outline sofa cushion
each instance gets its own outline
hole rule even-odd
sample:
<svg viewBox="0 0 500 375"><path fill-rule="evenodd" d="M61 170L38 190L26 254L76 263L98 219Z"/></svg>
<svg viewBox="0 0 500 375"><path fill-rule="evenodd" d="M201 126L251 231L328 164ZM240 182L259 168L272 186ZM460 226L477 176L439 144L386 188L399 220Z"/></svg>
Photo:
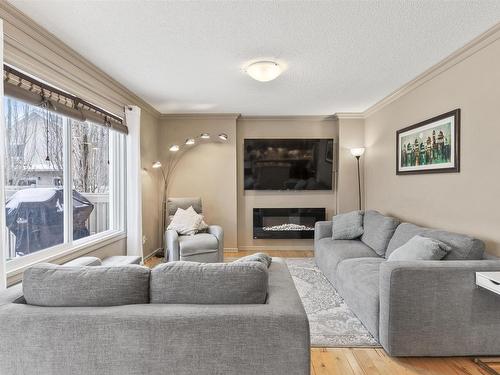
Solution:
<svg viewBox="0 0 500 375"><path fill-rule="evenodd" d="M451 247L444 243L438 240L416 235L403 245L395 250L388 256L387 260L390 261L425 260L440 260L447 255L448 252L451 251Z"/></svg>
<svg viewBox="0 0 500 375"><path fill-rule="evenodd" d="M369 246L380 256L384 256L388 245L396 229L400 222L398 219L380 214L379 212L373 210L365 211L363 224L364 228L364 232L361 239L365 244Z"/></svg>
<svg viewBox="0 0 500 375"><path fill-rule="evenodd" d="M32 266L25 271L23 277L23 292L27 304L51 307L78 307L89 306L96 307L135 304L149 304L149 285L150 269L137 265L118 267L90 266L88 267L80 266L70 267L43 263Z"/></svg>
<svg viewBox="0 0 500 375"><path fill-rule="evenodd" d="M337 269L337 287L342 296L349 307L361 321L374 337L378 340L379 328L379 271L380 265L386 261L382 258L359 258L341 261Z"/></svg>
<svg viewBox="0 0 500 375"><path fill-rule="evenodd" d="M440 230L422 227L409 223L402 223L395 232L393 237L390 242L387 249L386 257L388 257L394 250L403 245L416 235L432 238L443 242L452 248L443 259L446 260L478 260L483 259L485 248L484 242L475 238L466 235Z"/></svg>
<svg viewBox="0 0 500 375"><path fill-rule="evenodd" d="M336 284L336 273L338 264L343 260L352 258L373 257L378 258L378 255L369 247L359 240L334 240L330 238L324 238L317 241L315 248L315 259L316 263L321 270L334 285Z"/></svg>
<svg viewBox="0 0 500 375"><path fill-rule="evenodd" d="M267 266L259 262L219 263L202 263L181 261L163 264L155 267L151 272L151 303L168 304L265 304L268 288L268 271Z"/></svg>
<svg viewBox="0 0 500 375"><path fill-rule="evenodd" d="M179 236L178 240L179 244L180 256L187 256L209 252L218 251L218 242L217 238L213 235L208 233L199 233L192 236Z"/></svg>
<svg viewBox="0 0 500 375"><path fill-rule="evenodd" d="M347 213L335 215L332 219L332 238L335 240L350 240L358 238L363 234L363 211L353 211Z"/></svg>

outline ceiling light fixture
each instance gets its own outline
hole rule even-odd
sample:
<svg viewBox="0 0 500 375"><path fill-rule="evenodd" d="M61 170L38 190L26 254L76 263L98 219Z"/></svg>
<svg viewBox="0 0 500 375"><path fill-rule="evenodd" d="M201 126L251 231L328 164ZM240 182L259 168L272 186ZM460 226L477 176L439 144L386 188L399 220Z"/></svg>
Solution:
<svg viewBox="0 0 500 375"><path fill-rule="evenodd" d="M228 135L224 133L222 133L218 135L219 139L224 140L222 141L227 141L228 139Z"/></svg>
<svg viewBox="0 0 500 375"><path fill-rule="evenodd" d="M194 145L195 143L195 139L193 138L188 138L187 140L186 138L185 144L188 145Z"/></svg>
<svg viewBox="0 0 500 375"><path fill-rule="evenodd" d="M180 151L179 150L179 146L174 144L175 145L172 145L169 149L169 151L174 152Z"/></svg>
<svg viewBox="0 0 500 375"><path fill-rule="evenodd" d="M245 70L248 75L254 79L261 82L266 82L271 81L275 79L282 73L282 69L279 64L273 61L259 61L249 64Z"/></svg>
<svg viewBox="0 0 500 375"><path fill-rule="evenodd" d="M200 138L205 139L210 139L210 134L206 133L202 133L200 136Z"/></svg>
<svg viewBox="0 0 500 375"><path fill-rule="evenodd" d="M152 168L157 169L157 168L161 168L162 166L161 162L159 161L157 161L153 163Z"/></svg>

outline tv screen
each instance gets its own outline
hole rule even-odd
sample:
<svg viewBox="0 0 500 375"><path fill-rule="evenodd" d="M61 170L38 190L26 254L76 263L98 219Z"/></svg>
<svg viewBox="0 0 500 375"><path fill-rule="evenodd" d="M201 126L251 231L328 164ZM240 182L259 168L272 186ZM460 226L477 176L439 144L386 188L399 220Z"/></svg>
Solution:
<svg viewBox="0 0 500 375"><path fill-rule="evenodd" d="M332 190L333 161L333 139L244 139L244 190Z"/></svg>

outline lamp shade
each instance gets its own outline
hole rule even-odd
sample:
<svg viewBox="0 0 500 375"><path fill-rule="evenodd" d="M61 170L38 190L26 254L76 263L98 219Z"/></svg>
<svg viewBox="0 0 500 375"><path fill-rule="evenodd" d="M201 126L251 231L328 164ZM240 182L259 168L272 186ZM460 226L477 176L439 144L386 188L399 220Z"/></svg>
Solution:
<svg viewBox="0 0 500 375"><path fill-rule="evenodd" d="M365 151L365 148L351 148L350 151L353 157L359 157L363 155Z"/></svg>
<svg viewBox="0 0 500 375"><path fill-rule="evenodd" d="M281 74L282 70L279 64L273 61L259 61L251 64L246 68L246 72L249 76L258 81L263 82L267 82L275 79Z"/></svg>

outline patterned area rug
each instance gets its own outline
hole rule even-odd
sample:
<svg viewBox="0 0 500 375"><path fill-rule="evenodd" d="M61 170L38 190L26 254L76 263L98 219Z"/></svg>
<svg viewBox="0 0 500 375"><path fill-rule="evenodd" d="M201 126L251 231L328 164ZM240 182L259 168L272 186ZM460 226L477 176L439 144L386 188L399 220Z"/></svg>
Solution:
<svg viewBox="0 0 500 375"><path fill-rule="evenodd" d="M332 285L314 263L313 258L288 258L286 261L309 319L311 336L311 346L316 347L376 347L380 346L346 304Z"/></svg>

